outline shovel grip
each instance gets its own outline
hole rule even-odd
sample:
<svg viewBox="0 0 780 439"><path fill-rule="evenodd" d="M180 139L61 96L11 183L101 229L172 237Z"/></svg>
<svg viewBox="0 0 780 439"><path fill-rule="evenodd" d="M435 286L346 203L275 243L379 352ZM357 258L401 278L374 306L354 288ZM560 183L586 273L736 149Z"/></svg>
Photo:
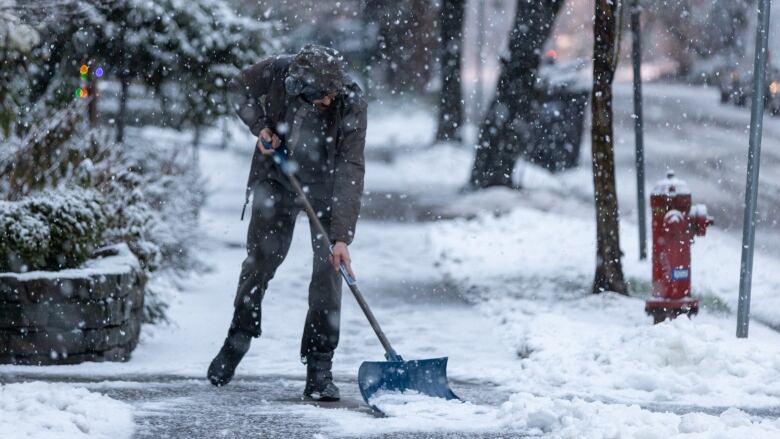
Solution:
<svg viewBox="0 0 780 439"><path fill-rule="evenodd" d="M350 275L344 263L340 262L339 271L345 281L349 286L356 285L357 281ZM329 247L330 254L333 255L333 243Z"/></svg>

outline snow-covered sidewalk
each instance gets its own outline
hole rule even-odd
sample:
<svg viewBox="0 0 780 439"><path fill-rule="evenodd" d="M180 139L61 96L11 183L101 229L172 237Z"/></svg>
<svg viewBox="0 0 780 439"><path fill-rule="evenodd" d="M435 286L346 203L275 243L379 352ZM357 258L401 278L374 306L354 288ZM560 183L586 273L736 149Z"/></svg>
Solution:
<svg viewBox="0 0 780 439"><path fill-rule="evenodd" d="M305 314L310 256L306 219L301 216L288 258L277 273L264 300L263 337L255 343L237 372L236 381L224 389L213 389L205 382L205 368L220 346L229 324L247 224L239 221L249 151L202 149L200 161L212 192L202 216L202 254L210 269L187 280L170 311L171 325L144 328L141 343L128 363L97 363L41 368L0 365L2 381L84 381L70 394L103 400L125 416L134 410L137 437L151 437L175 427L182 437L242 437L253 428L281 437L293 435L429 437L451 433L455 437L528 435L560 438L707 437L780 437L780 384L780 334L754 322L749 340L735 340L733 310L739 244L733 237L715 229L694 245L693 288L706 299L699 317L656 325L644 314L641 294L649 289L650 265L635 261L634 228L624 220L625 269L636 297L588 294L594 263L592 206L573 187L589 184L587 168L553 177L529 167L522 177L527 191L491 190L462 196L457 190L467 177L472 151L446 144L422 149L431 119L411 111L405 116L375 117L370 124L366 196L368 204L392 206L361 220L351 252L361 287L396 349L408 359L448 356L452 386L468 403L433 401L412 396L388 404L389 418L377 418L360 406L354 381L360 361L382 359L382 350L349 292L344 290L341 339L335 362L336 379L345 393L345 403L332 409L304 403L299 399L304 372L297 354ZM779 262L761 253L756 260L754 308L768 319L780 306L772 294L780 284L780 274L768 269ZM15 403L25 392L32 395L53 394L38 383L4 385L2 400L11 421L29 410ZM426 218L457 218L430 222L395 221L393 210L426 210ZM75 420L73 406L39 400ZM400 133L393 147L383 144L392 133ZM226 423L212 417L225 415L238 422ZM219 412L240 404L239 413ZM124 405L96 392L131 403Z"/></svg>

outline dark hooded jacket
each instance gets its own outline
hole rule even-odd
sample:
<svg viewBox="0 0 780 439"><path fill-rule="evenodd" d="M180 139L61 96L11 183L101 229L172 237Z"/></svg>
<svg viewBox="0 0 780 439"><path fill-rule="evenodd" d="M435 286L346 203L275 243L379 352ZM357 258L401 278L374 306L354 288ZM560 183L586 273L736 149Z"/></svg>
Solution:
<svg viewBox="0 0 780 439"><path fill-rule="evenodd" d="M340 93L331 105L332 117L327 129L327 137L330 141L326 144L328 168L332 178L330 237L333 242L340 241L351 244L360 208L360 200L363 190L365 166L364 153L367 108L360 87L343 73L338 82ZM254 136L258 136L262 129L268 127L285 142L284 120L290 99L295 97L288 94L285 82L290 72L299 68L295 55L281 55L268 58L244 70L228 84L234 106L240 118L249 128ZM264 156L255 148L247 184L247 199L258 182L271 177L274 170L269 157ZM334 72L330 71L327 75L323 75L324 80L332 80ZM316 71L318 65L310 66Z"/></svg>

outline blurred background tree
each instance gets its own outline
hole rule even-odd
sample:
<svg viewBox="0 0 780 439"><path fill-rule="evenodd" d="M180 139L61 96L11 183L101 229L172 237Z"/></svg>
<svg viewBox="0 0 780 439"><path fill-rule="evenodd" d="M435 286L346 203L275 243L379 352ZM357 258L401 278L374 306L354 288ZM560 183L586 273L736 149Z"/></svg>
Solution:
<svg viewBox="0 0 780 439"><path fill-rule="evenodd" d="M40 35L33 27L23 23L16 8L16 4L10 0L0 0L0 128L5 137L9 137L11 129L21 108L28 103L26 93L29 84L26 80L29 66L28 58L33 49L40 44Z"/></svg>
<svg viewBox="0 0 780 439"><path fill-rule="evenodd" d="M514 166L523 145L527 144L531 134L531 127L535 114L532 110L532 103L544 47L553 30L556 17L564 2L563 0L546 0L532 1L520 0L517 4L515 15L515 23L510 33L508 55L502 58L502 67L493 99L480 125L475 159L470 184L473 189L499 185L513 187L511 176Z"/></svg>
<svg viewBox="0 0 780 439"><path fill-rule="evenodd" d="M89 83L94 85L96 68L100 66L104 73L101 79L107 86L102 94L111 100L104 110L116 124L116 140L124 139L125 125L130 117L127 112L131 86L135 84L143 89L138 93L154 99L159 109L148 116L159 120L162 115L165 122L177 128L187 125L197 128L214 122L218 116L226 114L225 89L228 80L243 68L277 49L278 43L272 36L273 26L268 22L240 15L223 0L161 0L153 2L141 0L67 0L58 2L40 1L37 9L32 4L9 6L35 27L46 44L36 46L27 61L30 87L29 101L45 103L46 108L62 108L74 99L74 91L80 87L79 67L89 65ZM56 22L57 26L47 25Z"/></svg>
<svg viewBox="0 0 780 439"><path fill-rule="evenodd" d="M196 142L201 127L214 124L219 116L228 114L225 85L239 70L280 49L273 22L241 14L224 0L0 0L0 198L24 204L39 197L54 198L82 213L84 220L105 211L107 223L98 228L76 217L74 227L95 232L84 238L84 250L119 242L128 243L150 280L146 283L145 314L147 321L163 320L177 277L201 265L198 255L199 211L205 200L205 189L195 153L182 147L182 142L159 138L159 126L192 131ZM38 224L27 214L11 207L1 212L0 222L14 226ZM77 255L68 253L68 235L50 247L70 260L74 266L91 255L85 250ZM25 254L25 240L15 240L2 250L4 259L11 253ZM97 194L94 203L70 203L83 189Z"/></svg>
<svg viewBox="0 0 780 439"><path fill-rule="evenodd" d="M461 135L460 130L463 124L463 107L461 77L461 56L463 40L463 21L465 10L465 0L442 0L440 8L440 39L438 52L441 88L439 102L436 141L461 141Z"/></svg>
<svg viewBox="0 0 780 439"><path fill-rule="evenodd" d="M592 126L591 132L594 197L596 216L596 267L592 292L597 293L608 291L626 294L628 290L624 278L621 259L618 200L615 170L613 106L613 83L618 64L623 2L619 0L596 0L595 8L593 62L593 82L591 102Z"/></svg>

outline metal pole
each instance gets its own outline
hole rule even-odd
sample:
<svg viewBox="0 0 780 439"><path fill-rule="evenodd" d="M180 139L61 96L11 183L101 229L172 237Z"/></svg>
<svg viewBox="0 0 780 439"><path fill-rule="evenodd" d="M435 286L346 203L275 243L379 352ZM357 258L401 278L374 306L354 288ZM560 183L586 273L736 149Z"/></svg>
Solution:
<svg viewBox="0 0 780 439"><path fill-rule="evenodd" d="M635 153L637 188L637 207L639 226L639 260L647 259L645 184L644 146L643 137L642 85L641 74L641 32L640 23L641 7L638 0L633 0L630 12L630 19L632 34L633 87L635 138Z"/></svg>
<svg viewBox="0 0 780 439"><path fill-rule="evenodd" d="M485 0L477 0L476 5L478 15L477 22L477 80L475 98L476 104L473 118L472 118L475 123L479 124L482 116L483 96L483 64L485 59L484 54L484 39L485 33L484 29L485 25Z"/></svg>
<svg viewBox="0 0 780 439"><path fill-rule="evenodd" d="M758 13L754 70L754 85L751 116L744 216L743 227L743 234L737 319L737 338L748 338L749 318L755 234L755 223L757 212L757 200L759 179L760 159L764 106L767 52L770 11L770 0L758 0Z"/></svg>

